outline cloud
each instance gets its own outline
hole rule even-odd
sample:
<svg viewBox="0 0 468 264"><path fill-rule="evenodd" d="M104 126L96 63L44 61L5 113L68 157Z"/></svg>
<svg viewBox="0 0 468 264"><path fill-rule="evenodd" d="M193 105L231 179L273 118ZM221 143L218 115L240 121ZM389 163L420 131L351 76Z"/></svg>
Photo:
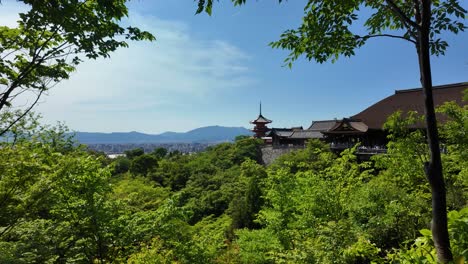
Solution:
<svg viewBox="0 0 468 264"><path fill-rule="evenodd" d="M203 100L220 90L243 87L253 82L246 64L249 56L236 47L222 40L202 40L191 36L190 29L186 24L175 21L167 21L152 17L144 17L132 13L130 23L155 33L158 41L151 43L130 43L130 48L120 50L111 55L110 59L93 61L89 61L80 65L69 81L65 81L52 90L46 104L40 108L45 111L54 109L58 104L78 108L84 111L116 111L143 110L148 108L180 103L182 98L188 98L192 101Z"/></svg>
<svg viewBox="0 0 468 264"><path fill-rule="evenodd" d="M113 54L111 59L85 63L72 78L73 81L79 79L80 86L85 83L87 87L94 87L98 86L100 91L95 91L97 96L107 96L106 91L110 90L116 95L127 95L130 89L135 89L144 93L150 93L155 96L181 93L197 96L203 96L213 89L222 89L226 87L236 87L244 84L240 82L232 82L244 77L248 70L244 63L249 57L234 46L226 42L218 40L211 40L207 41L198 39L192 37L187 26L179 22L163 21L153 17L149 18L144 18L136 14L132 14L134 25L145 25L142 27L156 33L158 41L153 43L130 43L130 48L120 50Z"/></svg>
<svg viewBox="0 0 468 264"><path fill-rule="evenodd" d="M250 56L237 47L223 40L215 39L202 39L193 34L194 30L187 24L179 21L163 20L153 16L143 16L131 11L129 20L122 22L155 33L157 42L129 42L130 47L121 49L112 54L110 59L102 59L86 61L79 66L70 79L62 82L50 90L37 109L43 114L46 120L64 120L73 128L104 131L117 130L130 130L139 128L127 128L118 117L122 116L143 122L144 118L148 118L148 111L153 113L152 117L161 121L170 119L170 114L163 109L189 103L197 104L212 100L218 94L231 90L250 86L255 80L251 75L248 63ZM159 116L155 113L164 112L166 116ZM149 125L143 129L152 130ZM5 10L0 10L1 17ZM102 120L106 120L105 128ZM15 19L12 15L9 20ZM12 12L9 7L7 12Z"/></svg>

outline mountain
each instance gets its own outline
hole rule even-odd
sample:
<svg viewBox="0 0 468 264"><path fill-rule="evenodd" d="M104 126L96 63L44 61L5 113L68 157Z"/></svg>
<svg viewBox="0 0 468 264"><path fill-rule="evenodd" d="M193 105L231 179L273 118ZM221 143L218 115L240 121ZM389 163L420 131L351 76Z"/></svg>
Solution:
<svg viewBox="0 0 468 264"><path fill-rule="evenodd" d="M75 137L81 144L115 144L138 143L196 143L194 142L203 143L211 143L233 141L237 135L252 135L251 131L245 128L241 127L208 126L195 129L184 133L172 132L167 132L156 135L146 134L134 131L130 132L94 133L96 132L75 132Z"/></svg>

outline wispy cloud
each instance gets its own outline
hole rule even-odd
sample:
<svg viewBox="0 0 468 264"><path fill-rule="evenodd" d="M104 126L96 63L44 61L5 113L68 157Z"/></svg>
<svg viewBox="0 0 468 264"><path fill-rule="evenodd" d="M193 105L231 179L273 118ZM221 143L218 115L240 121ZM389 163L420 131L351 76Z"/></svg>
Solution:
<svg viewBox="0 0 468 264"><path fill-rule="evenodd" d="M110 59L87 62L78 68L77 72L65 86L75 86L75 89L64 89L63 95L77 95L78 97L70 96L73 101L87 102L101 97L108 98L110 94L116 102L121 99L122 103L128 103L128 97L137 96L142 101L148 100L159 103L166 103L170 96L185 96L204 97L214 90L243 86L252 81L248 76L248 68L244 62L250 58L238 48L226 42L219 40L200 40L191 36L189 27L185 24L175 21L164 21L154 17L143 17L136 14L131 14L131 24L136 25L155 33L158 40L153 43L130 43L130 48L117 51Z"/></svg>
<svg viewBox="0 0 468 264"><path fill-rule="evenodd" d="M47 120L65 120L72 127L79 129L89 129L105 131L116 130L123 122L119 118L126 116L128 122L146 121L150 118L163 121L171 118L163 109L169 106L191 102L195 104L212 99L213 96L229 89L238 89L251 85L254 81L248 67L249 55L230 43L217 39L209 40L198 38L191 27L185 23L178 21L163 20L153 16L143 16L137 13L131 13L129 20L124 22L156 34L157 42L131 42L129 48L119 50L112 54L110 59L101 59L82 63L72 75L70 79L62 82L52 89L38 108ZM148 124L145 128L140 125L137 129L149 131L153 130ZM7 21L16 20L14 16L8 16ZM0 15L3 16L6 11L0 9ZM4 16L1 23L7 23Z"/></svg>

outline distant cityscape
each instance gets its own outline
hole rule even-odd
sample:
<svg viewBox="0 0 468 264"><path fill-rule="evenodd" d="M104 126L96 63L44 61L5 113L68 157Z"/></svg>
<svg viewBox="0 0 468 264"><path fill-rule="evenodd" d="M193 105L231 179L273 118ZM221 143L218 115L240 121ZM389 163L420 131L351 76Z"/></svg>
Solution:
<svg viewBox="0 0 468 264"><path fill-rule="evenodd" d="M121 154L128 150L139 148L143 149L145 153L151 152L155 149L161 147L166 149L170 152L178 151L185 154L195 153L203 151L208 147L218 143L129 143L123 144L105 143L103 144L86 144L90 150L92 150L106 153L108 155Z"/></svg>
<svg viewBox="0 0 468 264"><path fill-rule="evenodd" d="M199 128L183 133L167 132L157 135L147 134L136 132L101 133L79 132L73 133L76 140L80 143L86 145L92 150L106 153L108 155L121 154L125 151L137 148L141 148L146 152L150 152L159 147L165 148L169 152L178 151L182 153L194 153L204 151L207 147L224 142L233 142L237 136L244 135L252 135L251 131L242 127L233 127L209 126Z"/></svg>

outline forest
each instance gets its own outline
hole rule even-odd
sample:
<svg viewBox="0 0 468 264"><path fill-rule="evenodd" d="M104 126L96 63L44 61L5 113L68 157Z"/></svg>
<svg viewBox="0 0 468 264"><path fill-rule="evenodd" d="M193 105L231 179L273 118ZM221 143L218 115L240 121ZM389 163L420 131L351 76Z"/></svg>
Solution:
<svg viewBox="0 0 468 264"><path fill-rule="evenodd" d="M160 148L148 154L139 149L127 151L126 156L112 159L76 143L61 123L54 127L41 126L38 117L31 114L13 127L8 138L1 143L0 162L0 263L436 263L436 253L431 237L431 190L422 170L429 153L423 131L407 129L422 118L414 113L407 115L396 113L388 119L385 128L389 134L388 153L374 156L370 161L358 162L354 147L336 155L322 141L310 141L305 149L282 156L269 166L262 165L260 154L261 140L239 136L234 143L222 143L197 154L185 155ZM464 263L468 257L468 106L461 107L453 103L447 103L436 110L449 118L439 129L443 144L442 157L446 187L450 241L456 263ZM13 114L2 118L15 118Z"/></svg>

